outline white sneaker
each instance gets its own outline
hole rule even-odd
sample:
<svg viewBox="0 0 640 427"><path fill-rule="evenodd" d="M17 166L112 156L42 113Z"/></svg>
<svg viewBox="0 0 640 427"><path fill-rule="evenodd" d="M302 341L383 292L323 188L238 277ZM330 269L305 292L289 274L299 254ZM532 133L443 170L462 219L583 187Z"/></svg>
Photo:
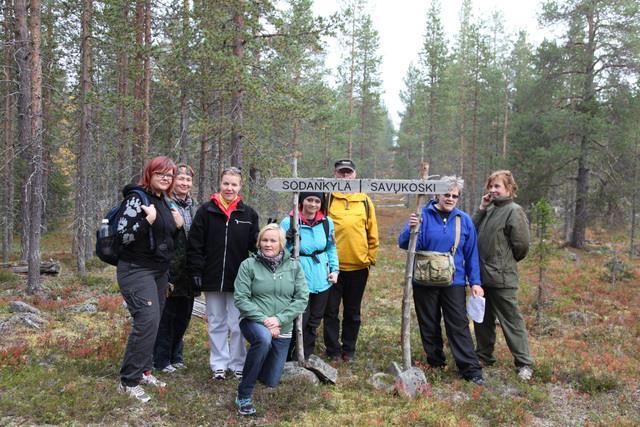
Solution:
<svg viewBox="0 0 640 427"><path fill-rule="evenodd" d="M181 369L185 369L187 368L185 364L181 362L177 362L177 363L172 364L173 368L175 368L177 370Z"/></svg>
<svg viewBox="0 0 640 427"><path fill-rule="evenodd" d="M160 370L163 373L172 373L176 372L177 369L173 366L171 364L167 365L167 366Z"/></svg>
<svg viewBox="0 0 640 427"><path fill-rule="evenodd" d="M144 372L140 384L146 385L150 385L154 386L158 388L162 388L166 387L167 384L165 382L161 381L150 373L151 372Z"/></svg>
<svg viewBox="0 0 640 427"><path fill-rule="evenodd" d="M533 371L532 371L531 367L527 366L523 366L518 369L518 376L521 380L526 381L527 381L531 380Z"/></svg>
<svg viewBox="0 0 640 427"><path fill-rule="evenodd" d="M147 395L143 388L139 385L131 387L125 385L120 383L118 387L118 392L122 394L126 394L131 397L135 398L144 403L145 403L151 400L151 396Z"/></svg>

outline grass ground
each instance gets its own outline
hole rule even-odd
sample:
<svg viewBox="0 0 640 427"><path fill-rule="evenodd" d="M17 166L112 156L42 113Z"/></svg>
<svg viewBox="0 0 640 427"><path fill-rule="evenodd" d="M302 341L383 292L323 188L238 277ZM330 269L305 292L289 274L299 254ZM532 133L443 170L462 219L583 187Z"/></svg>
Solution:
<svg viewBox="0 0 640 427"><path fill-rule="evenodd" d="M340 364L338 385L281 384L274 392L258 386L255 397L259 415L248 419L236 415L233 403L237 381L213 382L210 377L205 323L194 318L185 342L187 370L160 376L170 384L164 392L151 391L153 400L144 406L116 393L119 366L128 330L128 319L115 283L115 270L94 260L85 279L75 276L64 235L47 239L43 257L61 259L64 265L61 276L45 279L45 294L32 297L23 296L24 279L0 271L0 322L9 316L8 301L20 299L41 309L49 323L43 330L23 329L3 334L0 344L0 425L62 424L67 425L103 424L132 425L408 425L469 426L518 425L554 426L579 425L640 425L640 289L639 261L624 260L631 268L627 278L612 284L604 266L610 256L608 251L571 252L559 248L546 273L547 299L540 320L536 322L537 266L532 258L522 263L521 307L530 331L530 345L536 363L532 382L520 383L513 369L511 358L500 333L496 353L499 363L485 370L487 385L479 387L461 380L450 360L445 370L434 371L425 366L425 358L413 317L412 350L414 364L424 368L430 384L425 394L413 401L375 390L366 382L374 372L385 370L392 361L401 362L400 336L402 289L405 253L395 248L395 238L409 210L378 210L382 243L378 263L373 269L363 305L363 324L358 344L358 359L351 365ZM68 307L88 301L97 303L98 313L73 313Z"/></svg>

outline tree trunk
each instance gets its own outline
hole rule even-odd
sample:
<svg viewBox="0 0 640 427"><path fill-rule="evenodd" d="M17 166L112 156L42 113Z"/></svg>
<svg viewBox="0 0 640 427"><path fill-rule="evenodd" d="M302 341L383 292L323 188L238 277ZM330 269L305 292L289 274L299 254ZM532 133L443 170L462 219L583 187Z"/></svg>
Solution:
<svg viewBox="0 0 640 427"><path fill-rule="evenodd" d="M151 71L151 48L152 44L151 31L151 23L152 17L151 0L145 0L144 19L144 63L143 86L143 105L142 142L141 140L142 147L141 151L142 163L146 160L149 152L150 140L150 93Z"/></svg>
<svg viewBox="0 0 640 427"><path fill-rule="evenodd" d="M27 282L27 293L32 294L41 290L40 275L40 245L42 216L44 199L43 188L43 132L42 109L42 67L40 54L41 44L41 5L40 0L31 0L30 7L31 53L30 59L31 69L31 113L31 141L32 145L30 175L29 179L31 183L30 188L31 195L30 199L29 250L28 262L29 270Z"/></svg>
<svg viewBox="0 0 640 427"><path fill-rule="evenodd" d="M348 103L348 138L347 157L352 159L353 147L353 134L351 121L353 116L353 111L355 75L355 50L356 38L355 34L356 28L356 10L353 10L351 34L351 49L350 54L351 56L349 84Z"/></svg>
<svg viewBox="0 0 640 427"><path fill-rule="evenodd" d="M22 157L25 163L29 163L29 148L31 140L31 92L30 47L29 43L30 37L27 19L27 0L15 0L14 6L16 42L15 49L15 55L18 72L18 120L19 148L22 153ZM20 260L27 263L29 249L30 193L28 185L30 181L27 170L22 177L23 181L21 213L22 217L21 232L21 249Z"/></svg>
<svg viewBox="0 0 640 427"><path fill-rule="evenodd" d="M206 167L207 163L207 156L209 141L209 132L210 132L208 123L209 111L209 104L203 93L202 98L202 106L203 116L205 119L205 123L200 140L200 155L199 159L198 184L198 201L203 201L206 193L205 188Z"/></svg>
<svg viewBox="0 0 640 427"><path fill-rule="evenodd" d="M88 178L92 148L91 133L92 106L89 101L88 95L91 90L92 70L92 61L91 32L93 0L83 0L83 6L81 22L81 59L80 82L80 123L78 144L79 154L77 160L77 182L75 206L76 220L76 231L75 236L77 252L77 263L78 273L83 276L86 272L86 263L87 248L91 241L89 222L91 218L87 205L90 198L90 193Z"/></svg>
<svg viewBox="0 0 640 427"><path fill-rule="evenodd" d="M244 0L237 0L233 18L234 27L233 52L237 62L236 66L234 86L232 90L231 123L231 139L230 143L231 159L232 166L242 167L243 161L243 149L242 145L243 131L243 111L244 81L243 75L244 53L244 39L243 35L244 29Z"/></svg>
<svg viewBox="0 0 640 427"><path fill-rule="evenodd" d="M504 109L503 130L502 153L503 161L507 156L508 141L509 119L509 106L510 108L509 99L509 83L507 78L505 76L504 82L504 86L505 104Z"/></svg>
<svg viewBox="0 0 640 427"><path fill-rule="evenodd" d="M3 257L3 262L8 263L12 252L13 239L14 217L14 133L14 129L12 120L14 117L14 94L15 88L13 83L14 77L9 64L13 63L13 57L14 55L12 29L10 23L10 18L12 15L11 4L11 0L5 0L4 5L4 18L3 24L4 34L4 79L5 85L3 110L4 110L3 126L4 146L4 177L5 189L2 207L3 207L2 227L3 235L2 249Z"/></svg>
<svg viewBox="0 0 640 427"><path fill-rule="evenodd" d="M476 50L474 69L474 88L472 114L472 135L470 159L471 164L470 183L468 187L469 197L465 197L463 201L463 209L466 211L470 211L471 203L475 203L478 198L476 194L477 182L477 169L478 157L477 152L478 126L479 90L479 57L480 53ZM478 44L476 48L479 49Z"/></svg>
<svg viewBox="0 0 640 427"><path fill-rule="evenodd" d="M637 131L635 142L635 154L633 162L633 168L631 210L630 240L629 253L630 258L634 258L638 255L635 247L635 243L637 222L636 217L638 209L637 210L638 196L638 184L639 170L638 161L640 154L640 133Z"/></svg>
<svg viewBox="0 0 640 427"><path fill-rule="evenodd" d="M123 44L120 48L118 56L118 103L117 107L118 125L118 131L117 144L118 150L117 154L118 158L118 177L124 177L128 181L132 178L131 163L130 161L131 155L129 144L129 120L127 102L127 98L129 94L129 58L126 44L123 40ZM129 24L129 1L125 0L122 5L122 12L123 26L126 28Z"/></svg>
<svg viewBox="0 0 640 427"><path fill-rule="evenodd" d="M182 45L180 73L180 113L179 144L180 142L179 157L180 161L190 164L188 152L188 126L189 116L188 93L188 88L190 84L189 77L188 59L189 53L187 50L189 33L189 19L190 15L189 0L183 0L182 9Z"/></svg>
<svg viewBox="0 0 640 427"><path fill-rule="evenodd" d="M132 167L134 175L141 172L144 162L144 87L144 66L145 48L144 44L145 32L145 0L136 0L135 17L136 53L133 68L135 77L134 86L134 137L135 141L133 145L132 156Z"/></svg>
<svg viewBox="0 0 640 427"><path fill-rule="evenodd" d="M217 124L216 129L217 150L216 161L216 166L213 175L213 184L212 191L217 191L220 183L221 174L225 166L225 162L227 161L227 151L225 145L225 141L223 127ZM215 112L217 117L216 122L221 124L225 114L225 100L222 96L218 101L218 107Z"/></svg>
<svg viewBox="0 0 640 427"><path fill-rule="evenodd" d="M588 221L587 202L589 186L589 171L588 167L589 155L589 136L584 121L580 127L580 141L578 163L578 172L576 182L575 216L571 241L571 246L577 248L584 248L586 230ZM592 120L595 115L593 100L595 96L594 84L595 72L595 45L596 29L594 11L589 9L586 14L588 30L588 39L585 45L584 74L584 82L582 88L581 100L578 106L578 111L582 114L587 113L588 118Z"/></svg>
<svg viewBox="0 0 640 427"><path fill-rule="evenodd" d="M368 49L365 49L363 53L364 57L363 62L363 70L361 92L362 102L361 109L360 126L361 130L360 141L360 155L359 157L361 162L364 162L365 147L366 139L366 119L368 91L367 85L368 81L368 68L367 64L368 58Z"/></svg>
<svg viewBox="0 0 640 427"><path fill-rule="evenodd" d="M575 209L573 227L570 244L572 247L580 249L584 247L587 221L587 197L589 188L588 184L589 169L587 168L588 146L587 138L584 134L581 138L579 158L578 159L578 173L576 181L576 186Z"/></svg>

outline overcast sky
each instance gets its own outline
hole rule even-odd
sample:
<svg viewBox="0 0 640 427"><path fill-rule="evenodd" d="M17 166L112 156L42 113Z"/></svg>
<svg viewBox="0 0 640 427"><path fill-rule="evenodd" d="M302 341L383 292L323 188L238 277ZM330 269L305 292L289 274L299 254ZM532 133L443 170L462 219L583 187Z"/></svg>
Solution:
<svg viewBox="0 0 640 427"><path fill-rule="evenodd" d="M381 74L384 91L384 101L397 128L400 120L398 115L403 109L399 94L403 87L403 80L410 63L416 63L425 29L426 15L430 4L430 0L369 0L369 11L380 38L380 53L382 57ZM489 18L494 10L502 11L504 18L506 32L515 34L520 29L525 29L529 34L531 40L535 45L542 40L541 32L537 26L537 15L541 9L540 0L475 0L473 4L475 16ZM455 35L459 27L459 14L462 0L441 0L442 13L441 18L448 37ZM316 0L314 6L315 14L326 16L339 10L339 0ZM339 54L334 44L330 49L327 65L333 68L339 63Z"/></svg>

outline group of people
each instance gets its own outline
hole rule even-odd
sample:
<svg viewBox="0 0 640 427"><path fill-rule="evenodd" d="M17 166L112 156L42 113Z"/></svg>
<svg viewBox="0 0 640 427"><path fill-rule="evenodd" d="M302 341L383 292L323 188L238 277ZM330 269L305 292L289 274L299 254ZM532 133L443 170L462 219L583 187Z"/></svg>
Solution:
<svg viewBox="0 0 640 427"><path fill-rule="evenodd" d="M241 415L255 414L252 395L257 380L272 388L279 383L286 358L294 356L293 325L295 317L303 315L302 333L305 359L314 353L318 325L324 319L325 354L333 360L351 361L354 357L360 324L361 304L370 266L375 265L378 237L374 205L366 194L332 193L328 199L321 193L300 193L297 215L291 214L279 224L270 223L260 229L258 213L241 199L242 171L231 166L221 172L219 191L197 209L190 193L193 183L193 169L187 165L174 163L169 157L159 156L147 161L138 183L123 188L124 208L118 220L117 232L122 244L117 269L118 284L133 321L120 372L119 391L143 402L151 399L142 386L166 387L166 383L153 375L153 370L169 374L186 367L183 356L183 338L188 327L195 297L204 293L210 351L209 364L215 380L225 380L228 374L240 380L235 402ZM346 159L335 162L335 178L356 178L355 163ZM293 240L293 229L299 230L299 259L292 258ZM146 193L150 202L146 205L134 189ZM343 307L342 325L338 317L341 303Z"/></svg>
<svg viewBox="0 0 640 427"><path fill-rule="evenodd" d="M241 415L255 414L252 395L257 380L270 387L278 385L286 359L296 358L293 322L301 314L304 359L314 354L319 324L324 321L324 340L326 355L331 361L351 362L356 356L356 345L361 322L361 305L370 269L375 263L379 243L375 210L372 200L364 193L300 193L298 209L280 222L259 228L259 215L241 199L242 171L232 166L221 171L219 191L198 208L190 195L194 172L187 164L177 164L161 155L148 161L137 184L123 188L124 202L117 229L122 245L117 270L118 284L133 321L120 372L119 391L146 403L150 398L142 386L166 387L165 383L152 374L152 369L169 374L185 367L182 341L189 324L195 297L204 292L210 349L209 364L215 380L225 380L228 374L239 380L235 403ZM529 228L523 209L513 201L518 188L510 171L497 171L487 179L485 194L473 219L456 207L464 184L457 177L444 177L449 190L426 204L420 215L412 214L399 237L399 247L407 249L411 229L418 229L417 251L452 251L455 272L449 286L430 286L413 281L413 295L420 333L428 364L437 369L446 365L440 322L443 318L451 352L462 377L477 384L483 384L482 365L494 364L495 322L498 318L521 379L530 380L532 372L526 328L517 304L518 275L516 263L526 256L529 244ZM465 306L467 284L472 295L486 297L484 321L474 324L476 339L475 350ZM351 159L335 161L335 178L356 179L356 166ZM295 238L299 237L299 258L292 257ZM139 190L148 194L148 206L140 199Z"/></svg>
<svg viewBox="0 0 640 427"><path fill-rule="evenodd" d="M528 220L523 210L514 200L517 194L517 185L510 171L500 170L489 175L485 187L487 193L482 196L480 204L472 218L457 207L464 183L455 176L441 177L448 185L448 190L425 205L420 216L412 214L399 236L398 241L400 248L408 249L411 227L418 227L416 250L446 253L452 250L455 270L450 286L426 286L414 280L412 284L414 301L421 339L429 366L437 369L446 366L441 325L443 319L450 348L457 367L463 378L479 385L485 384L481 366L495 364L494 350L496 339L496 318L500 323L507 345L512 354L519 378L526 381L531 380L533 361L529 351L526 325L518 307L517 292L519 281L517 264L528 253L530 238ZM483 322L473 322L476 341L475 350L470 331L465 303L467 284L472 296L484 296L486 301Z"/></svg>

